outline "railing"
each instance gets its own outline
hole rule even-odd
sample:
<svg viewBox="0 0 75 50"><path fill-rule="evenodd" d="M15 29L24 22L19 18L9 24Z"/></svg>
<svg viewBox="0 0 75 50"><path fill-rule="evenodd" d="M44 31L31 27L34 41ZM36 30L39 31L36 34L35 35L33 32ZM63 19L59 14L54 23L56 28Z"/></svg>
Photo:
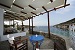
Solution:
<svg viewBox="0 0 75 50"><path fill-rule="evenodd" d="M68 50L66 48L66 44L64 39L56 35L51 34L51 38L54 42L54 50Z"/></svg>

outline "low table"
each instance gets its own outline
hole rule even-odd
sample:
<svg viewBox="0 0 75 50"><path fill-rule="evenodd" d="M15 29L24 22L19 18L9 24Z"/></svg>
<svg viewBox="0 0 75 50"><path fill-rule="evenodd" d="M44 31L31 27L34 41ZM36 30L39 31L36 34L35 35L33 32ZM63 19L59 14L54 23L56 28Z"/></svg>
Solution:
<svg viewBox="0 0 75 50"><path fill-rule="evenodd" d="M45 38L41 35L33 35L29 37L30 41L31 42L33 46L33 50L36 48L40 48L40 46L42 43L44 39ZM35 48L34 49L34 47L35 47Z"/></svg>

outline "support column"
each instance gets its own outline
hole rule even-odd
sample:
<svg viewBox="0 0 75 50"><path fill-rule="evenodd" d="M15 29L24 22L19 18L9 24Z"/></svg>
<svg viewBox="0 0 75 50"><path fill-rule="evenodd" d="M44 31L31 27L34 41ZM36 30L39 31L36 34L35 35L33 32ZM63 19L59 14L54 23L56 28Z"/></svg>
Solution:
<svg viewBox="0 0 75 50"><path fill-rule="evenodd" d="M30 32L30 18L29 20L29 34Z"/></svg>
<svg viewBox="0 0 75 50"><path fill-rule="evenodd" d="M32 18L32 35L33 33L33 16Z"/></svg>
<svg viewBox="0 0 75 50"><path fill-rule="evenodd" d="M24 31L23 22L22 20L22 31Z"/></svg>
<svg viewBox="0 0 75 50"><path fill-rule="evenodd" d="M17 31L18 29L18 21L17 23Z"/></svg>
<svg viewBox="0 0 75 50"><path fill-rule="evenodd" d="M50 37L50 25L49 16L49 12L47 12L48 18L48 29L49 39Z"/></svg>
<svg viewBox="0 0 75 50"><path fill-rule="evenodd" d="M14 27L14 19L13 21L13 29Z"/></svg>

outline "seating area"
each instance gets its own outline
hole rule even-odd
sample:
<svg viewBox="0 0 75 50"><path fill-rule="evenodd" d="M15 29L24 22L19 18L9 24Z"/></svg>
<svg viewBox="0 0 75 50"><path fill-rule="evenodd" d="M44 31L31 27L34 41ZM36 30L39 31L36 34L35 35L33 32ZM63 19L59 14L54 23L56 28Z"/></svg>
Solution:
<svg viewBox="0 0 75 50"><path fill-rule="evenodd" d="M45 37L44 40L41 46L40 46L40 49L55 49L56 50L57 49L57 50L60 50L61 49L61 50L66 50L66 43L65 43L65 40L63 38L59 37L60 36L54 35L54 34L51 34L51 39L47 38L48 36L47 36L48 34L47 33L43 33L43 32L40 33L40 32L38 32L38 35L43 35ZM32 34L29 34L28 32L26 36L19 36L14 38L13 43L12 42L10 43L10 40L8 42L10 47L9 47L9 50L33 50L33 45L30 43L29 36L31 36ZM0 50L3 50L0 48ZM0 43L1 44L1 42ZM35 33L35 32L34 32ZM11 41L12 41L12 40ZM1 46L1 45L0 46ZM7 47L8 48L8 47ZM4 49L3 49L4 50ZM7 50L8 50L8 49Z"/></svg>

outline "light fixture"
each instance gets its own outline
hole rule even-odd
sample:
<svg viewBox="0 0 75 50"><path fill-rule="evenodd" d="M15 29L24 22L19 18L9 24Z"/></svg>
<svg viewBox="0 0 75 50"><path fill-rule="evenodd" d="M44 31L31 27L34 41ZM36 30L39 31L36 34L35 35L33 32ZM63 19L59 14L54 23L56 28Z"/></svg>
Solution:
<svg viewBox="0 0 75 50"><path fill-rule="evenodd" d="M12 9L12 4L11 7Z"/></svg>
<svg viewBox="0 0 75 50"><path fill-rule="evenodd" d="M13 4L15 1L16 0L13 0Z"/></svg>
<svg viewBox="0 0 75 50"><path fill-rule="evenodd" d="M5 10L4 12L6 12Z"/></svg>
<svg viewBox="0 0 75 50"><path fill-rule="evenodd" d="M31 1L34 2L36 0Z"/></svg>
<svg viewBox="0 0 75 50"><path fill-rule="evenodd" d="M48 4L52 3L50 2L46 3Z"/></svg>

